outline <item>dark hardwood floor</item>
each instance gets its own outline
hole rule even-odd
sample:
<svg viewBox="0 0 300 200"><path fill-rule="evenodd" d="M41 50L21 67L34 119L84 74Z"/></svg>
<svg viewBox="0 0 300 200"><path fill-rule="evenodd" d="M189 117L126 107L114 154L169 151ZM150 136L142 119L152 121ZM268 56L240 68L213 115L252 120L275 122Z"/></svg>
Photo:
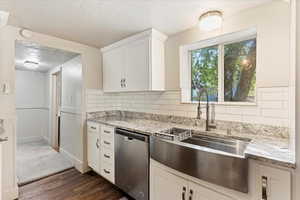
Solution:
<svg viewBox="0 0 300 200"><path fill-rule="evenodd" d="M93 172L90 172L86 174L80 174L76 169L71 169L61 173L51 176L29 184L23 186L19 188L19 200L118 200L124 196L122 192L118 190L115 186Z"/></svg>

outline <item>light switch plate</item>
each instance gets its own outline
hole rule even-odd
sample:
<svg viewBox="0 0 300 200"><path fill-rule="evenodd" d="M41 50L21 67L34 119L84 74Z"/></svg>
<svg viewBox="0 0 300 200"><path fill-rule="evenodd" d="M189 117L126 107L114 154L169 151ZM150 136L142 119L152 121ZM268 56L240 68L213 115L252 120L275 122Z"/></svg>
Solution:
<svg viewBox="0 0 300 200"><path fill-rule="evenodd" d="M6 25L7 25L9 14L9 13L5 11L1 11L0 9L0 28Z"/></svg>

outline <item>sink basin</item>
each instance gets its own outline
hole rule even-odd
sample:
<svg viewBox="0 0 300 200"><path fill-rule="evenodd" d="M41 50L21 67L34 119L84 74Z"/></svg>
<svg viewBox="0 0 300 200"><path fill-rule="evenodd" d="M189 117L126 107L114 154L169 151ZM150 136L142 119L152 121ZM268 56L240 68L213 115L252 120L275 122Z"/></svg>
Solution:
<svg viewBox="0 0 300 200"><path fill-rule="evenodd" d="M186 143L206 147L216 150L221 151L228 153L237 155L244 156L244 152L248 144L247 142L240 140L224 138L207 136L202 136L198 135L200 136L193 136L190 138L186 139L181 142Z"/></svg>
<svg viewBox="0 0 300 200"><path fill-rule="evenodd" d="M209 182L245 193L248 193L248 159L244 157L244 152L248 142L246 142L239 140L207 136L197 136L193 136L181 141L172 141L153 136L150 139L150 153L151 159L155 160L169 167L186 174L203 180Z"/></svg>

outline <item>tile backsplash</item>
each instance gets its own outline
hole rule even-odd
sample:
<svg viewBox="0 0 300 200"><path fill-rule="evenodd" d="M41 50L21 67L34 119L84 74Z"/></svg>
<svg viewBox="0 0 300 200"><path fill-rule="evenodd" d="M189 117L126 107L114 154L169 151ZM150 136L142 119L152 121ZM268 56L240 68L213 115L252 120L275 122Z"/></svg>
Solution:
<svg viewBox="0 0 300 200"><path fill-rule="evenodd" d="M93 90L89 89L86 94L87 102L87 112L92 112L110 110L120 110L138 112L151 113L165 115L172 115L184 117L189 117L193 118L197 116L197 104L183 104L180 102L181 96L179 90L175 90L162 92L138 92L116 93L104 93L100 90ZM247 123L248 124L267 125L279 127L288 127L289 123L288 104L288 87L275 87L271 88L257 88L257 100L256 105L228 104L218 104L214 105L214 115L216 120L239 122ZM205 105L202 105L202 118L205 118Z"/></svg>

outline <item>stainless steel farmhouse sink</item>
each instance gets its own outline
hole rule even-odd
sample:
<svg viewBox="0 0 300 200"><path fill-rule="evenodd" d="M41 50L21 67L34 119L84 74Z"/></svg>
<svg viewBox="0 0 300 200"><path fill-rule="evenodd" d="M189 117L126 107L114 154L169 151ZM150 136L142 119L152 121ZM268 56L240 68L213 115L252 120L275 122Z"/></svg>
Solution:
<svg viewBox="0 0 300 200"><path fill-rule="evenodd" d="M181 142L186 143L187 143L200 146L207 147L212 149L222 151L231 154L235 155L244 156L244 152L246 148L248 143L244 141L235 139L223 138L208 136L204 136L200 135L198 136L194 136L190 138L186 139Z"/></svg>
<svg viewBox="0 0 300 200"><path fill-rule="evenodd" d="M219 185L245 193L248 193L248 159L245 158L244 153L248 143L244 141L240 140L217 137L197 135L198 136L193 135L192 137L179 141L172 141L156 137L150 137L150 154L151 158L169 167L194 177Z"/></svg>

